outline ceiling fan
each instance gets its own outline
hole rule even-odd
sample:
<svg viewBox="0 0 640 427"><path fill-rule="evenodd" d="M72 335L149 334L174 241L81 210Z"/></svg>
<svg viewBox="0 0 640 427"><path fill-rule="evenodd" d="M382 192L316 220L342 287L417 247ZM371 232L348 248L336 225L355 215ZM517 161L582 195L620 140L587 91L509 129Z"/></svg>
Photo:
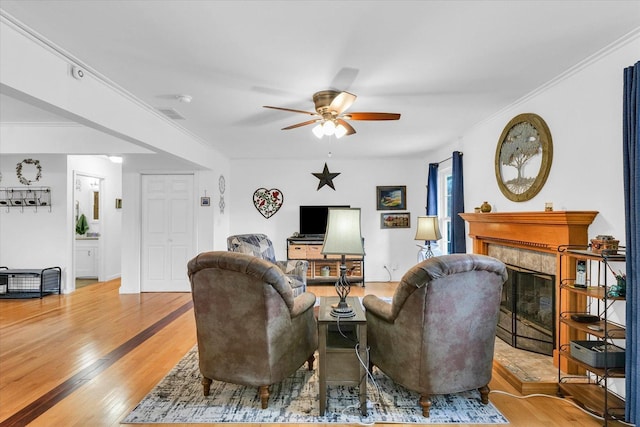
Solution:
<svg viewBox="0 0 640 427"><path fill-rule="evenodd" d="M281 130L288 130L316 123L318 124L313 128L313 133L319 138L325 135L334 135L338 138L356 133L355 129L346 120L365 120L369 121L388 120L398 120L401 114L395 113L365 112L354 112L348 113L344 112L355 102L356 95L343 91L325 90L313 94L313 101L315 105L315 112L279 107L269 106L262 106L267 108L304 114L314 116L313 119L299 123L284 128Z"/></svg>

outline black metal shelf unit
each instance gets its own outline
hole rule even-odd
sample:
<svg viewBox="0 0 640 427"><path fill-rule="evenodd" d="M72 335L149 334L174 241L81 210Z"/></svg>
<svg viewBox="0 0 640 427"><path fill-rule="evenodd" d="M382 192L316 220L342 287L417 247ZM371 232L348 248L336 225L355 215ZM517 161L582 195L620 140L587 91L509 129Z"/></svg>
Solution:
<svg viewBox="0 0 640 427"><path fill-rule="evenodd" d="M572 399L594 414L603 417L605 426L612 420L624 420L625 412L625 403L623 399L610 391L610 378L625 378L623 343L626 335L625 326L614 321L611 317L613 304L625 300L624 295L617 295L610 276L617 275L612 265L626 263L625 247L621 247L613 251L594 252L589 246L575 246L568 245L559 247L560 285L558 306L562 307L562 298L571 294L577 296L584 304L560 313L558 317L558 333L568 335L565 340L559 338L559 342L568 342L558 348L559 357L564 358L581 373L569 375L562 372L559 365L558 372L559 394Z"/></svg>

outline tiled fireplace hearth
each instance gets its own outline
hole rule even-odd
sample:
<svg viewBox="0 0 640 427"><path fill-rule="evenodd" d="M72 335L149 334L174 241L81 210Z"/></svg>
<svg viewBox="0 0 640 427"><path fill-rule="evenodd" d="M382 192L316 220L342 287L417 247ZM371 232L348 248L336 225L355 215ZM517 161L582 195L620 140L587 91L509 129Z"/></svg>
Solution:
<svg viewBox="0 0 640 427"><path fill-rule="evenodd" d="M551 278L553 291L534 289L540 285L536 280L525 278L523 295L530 300L521 303L524 308L532 313L541 312L537 320L548 317L550 311L552 317L550 336L546 338L534 334L535 340L519 338L523 348L538 339L542 341L551 340L551 344L544 344L539 348L527 349L543 353L553 354L556 365L558 360L556 351L558 347L557 314L577 307L585 302L579 300L563 298L563 307L557 306L558 278L556 274L559 269L558 247L564 245L588 245L588 228L598 213L594 211L545 211L537 212L483 213L465 213L460 215L468 224L469 235L473 240L473 252L492 256L503 261L510 266ZM511 338L502 330L502 339L516 343L518 338ZM573 366L560 366L564 372L572 373ZM527 304L534 301L541 305L531 309ZM504 310L501 322L506 324ZM563 331L562 337L568 337L568 331ZM549 304L553 304L552 310ZM516 335L522 335L521 331Z"/></svg>

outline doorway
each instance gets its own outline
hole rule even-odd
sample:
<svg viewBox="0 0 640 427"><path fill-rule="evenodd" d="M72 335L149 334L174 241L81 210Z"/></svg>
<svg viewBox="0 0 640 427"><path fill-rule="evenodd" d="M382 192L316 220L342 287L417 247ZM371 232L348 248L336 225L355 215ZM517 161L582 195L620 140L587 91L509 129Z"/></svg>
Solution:
<svg viewBox="0 0 640 427"><path fill-rule="evenodd" d="M74 189L73 193L74 219L73 231L74 235L74 273L76 289L100 281L102 276L102 236L104 232L104 222L101 217L103 177L78 172L74 172Z"/></svg>

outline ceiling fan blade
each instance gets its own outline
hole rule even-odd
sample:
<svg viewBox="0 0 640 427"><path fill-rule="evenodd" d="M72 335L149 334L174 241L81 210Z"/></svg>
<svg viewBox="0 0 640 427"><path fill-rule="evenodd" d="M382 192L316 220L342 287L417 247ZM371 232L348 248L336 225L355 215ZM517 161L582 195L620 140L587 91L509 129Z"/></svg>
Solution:
<svg viewBox="0 0 640 427"><path fill-rule="evenodd" d="M354 112L343 115L343 118L349 120L399 120L401 115L398 113L390 113L368 112Z"/></svg>
<svg viewBox="0 0 640 427"><path fill-rule="evenodd" d="M315 112L312 112L301 110L287 108L281 107L268 106L264 106L262 107L266 108L285 111L299 113L311 115L319 115Z"/></svg>
<svg viewBox="0 0 640 427"><path fill-rule="evenodd" d="M341 91L349 89L355 80L360 70L350 67L344 67L339 70L335 77L333 78L329 87L331 89Z"/></svg>
<svg viewBox="0 0 640 427"><path fill-rule="evenodd" d="M350 107L355 101L357 97L349 92L341 92L332 100L328 110L335 111L337 115L339 115Z"/></svg>
<svg viewBox="0 0 640 427"><path fill-rule="evenodd" d="M347 122L344 120L338 117L337 122L343 126L344 126L347 131L345 135L348 136L356 133L355 129Z"/></svg>
<svg viewBox="0 0 640 427"><path fill-rule="evenodd" d="M281 129L284 130L288 130L300 127L318 122L319 121L323 119L317 118L319 119L315 119L299 123L283 128Z"/></svg>

